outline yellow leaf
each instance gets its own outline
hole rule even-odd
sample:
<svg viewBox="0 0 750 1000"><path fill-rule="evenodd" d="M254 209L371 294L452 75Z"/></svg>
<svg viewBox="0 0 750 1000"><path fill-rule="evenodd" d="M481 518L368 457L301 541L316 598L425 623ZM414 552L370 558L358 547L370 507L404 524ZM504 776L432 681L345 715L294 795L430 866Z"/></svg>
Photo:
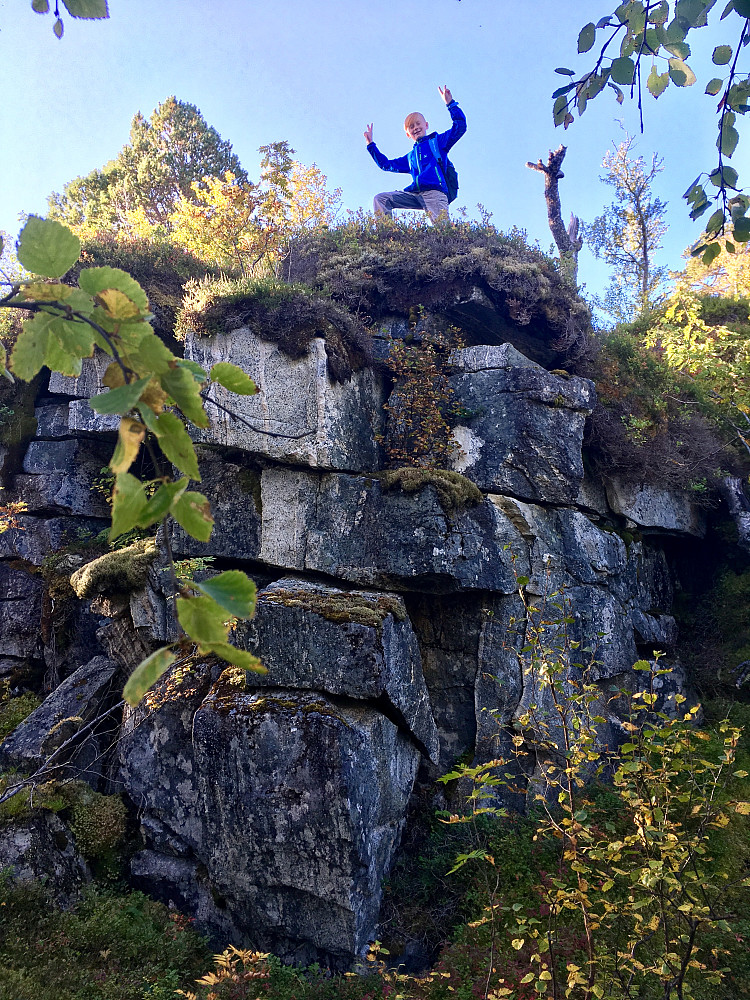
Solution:
<svg viewBox="0 0 750 1000"><path fill-rule="evenodd" d="M107 367L102 380L103 385L108 388L114 389L126 384L124 374L121 366L118 362L113 362Z"/></svg>
<svg viewBox="0 0 750 1000"><path fill-rule="evenodd" d="M118 441L110 463L110 470L116 474L127 472L138 454L142 442L145 436L145 426L139 422L128 417L123 417L120 424Z"/></svg>
<svg viewBox="0 0 750 1000"><path fill-rule="evenodd" d="M141 316L141 310L127 295L118 289L110 288L102 291L96 296L96 300L108 313L112 319L120 321L132 320Z"/></svg>
<svg viewBox="0 0 750 1000"><path fill-rule="evenodd" d="M735 811L742 815L750 815L750 802L737 802L735 805Z"/></svg>

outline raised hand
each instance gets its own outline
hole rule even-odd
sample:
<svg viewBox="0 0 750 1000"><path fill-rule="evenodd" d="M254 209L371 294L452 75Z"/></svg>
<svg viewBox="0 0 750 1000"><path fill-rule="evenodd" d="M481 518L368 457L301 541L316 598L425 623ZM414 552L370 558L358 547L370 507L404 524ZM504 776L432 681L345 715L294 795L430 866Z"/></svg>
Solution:
<svg viewBox="0 0 750 1000"><path fill-rule="evenodd" d="M373 142L373 123L370 123L366 128L363 134L366 141L368 145Z"/></svg>
<svg viewBox="0 0 750 1000"><path fill-rule="evenodd" d="M453 99L451 92L446 84L445 86L439 86L439 91L446 105L448 105Z"/></svg>

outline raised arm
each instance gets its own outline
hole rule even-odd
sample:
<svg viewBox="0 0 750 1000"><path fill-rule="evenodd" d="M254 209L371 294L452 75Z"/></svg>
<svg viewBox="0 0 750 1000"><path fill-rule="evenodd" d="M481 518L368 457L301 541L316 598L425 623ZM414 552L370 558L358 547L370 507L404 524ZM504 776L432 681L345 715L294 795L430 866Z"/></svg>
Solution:
<svg viewBox="0 0 750 1000"><path fill-rule="evenodd" d="M452 121L452 125L451 129L443 133L439 134L438 139L441 150L445 153L465 134L467 128L465 115L458 105L449 88L445 85L438 88L441 96L445 103L451 116Z"/></svg>
<svg viewBox="0 0 750 1000"><path fill-rule="evenodd" d="M368 145L373 142L373 123L370 123L366 128L363 133L365 141Z"/></svg>

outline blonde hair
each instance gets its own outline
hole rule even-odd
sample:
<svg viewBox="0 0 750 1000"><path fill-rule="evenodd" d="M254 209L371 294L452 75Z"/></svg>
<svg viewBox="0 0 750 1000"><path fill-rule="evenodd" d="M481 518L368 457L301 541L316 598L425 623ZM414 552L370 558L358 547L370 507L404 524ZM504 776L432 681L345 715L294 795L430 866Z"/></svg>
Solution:
<svg viewBox="0 0 750 1000"><path fill-rule="evenodd" d="M407 129L414 119L417 117L424 119L424 115L419 112L413 112L408 114L404 122L404 128Z"/></svg>

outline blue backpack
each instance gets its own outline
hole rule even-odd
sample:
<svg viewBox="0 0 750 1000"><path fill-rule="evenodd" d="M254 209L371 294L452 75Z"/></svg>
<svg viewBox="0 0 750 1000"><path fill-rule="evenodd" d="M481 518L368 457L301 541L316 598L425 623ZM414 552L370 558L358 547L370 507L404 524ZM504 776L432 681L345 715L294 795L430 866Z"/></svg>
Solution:
<svg viewBox="0 0 750 1000"><path fill-rule="evenodd" d="M437 137L433 136L428 139L428 141L433 155L439 166L446 184L448 196L448 202L451 203L456 199L459 187L458 176L456 169L450 160L446 157L444 161L440 151ZM413 152L410 151L410 158Z"/></svg>

